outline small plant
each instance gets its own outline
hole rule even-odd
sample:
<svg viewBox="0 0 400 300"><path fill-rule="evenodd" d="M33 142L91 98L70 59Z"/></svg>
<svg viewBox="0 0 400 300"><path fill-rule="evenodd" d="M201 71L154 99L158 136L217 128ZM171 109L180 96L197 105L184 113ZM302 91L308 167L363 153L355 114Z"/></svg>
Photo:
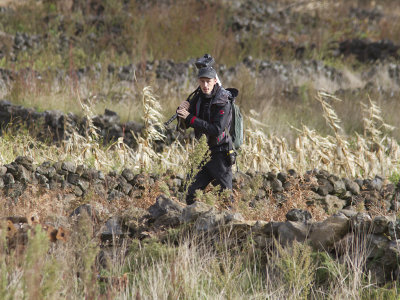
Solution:
<svg viewBox="0 0 400 300"><path fill-rule="evenodd" d="M217 202L220 197L221 192L220 190L220 186L218 185L216 186L212 186L210 189L206 191L196 190L195 197L195 199L204 202L209 205L214 206Z"/></svg>
<svg viewBox="0 0 400 300"><path fill-rule="evenodd" d="M210 153L209 148L207 142L207 138L203 134L189 155L189 159L187 164L186 171L187 176L185 184L185 190L184 194L183 199L185 199L190 185L194 180L196 175L201 169L210 159Z"/></svg>
<svg viewBox="0 0 400 300"><path fill-rule="evenodd" d="M340 278L340 274L345 272L345 266L337 263L328 253L324 252L312 252L311 257L316 268L315 273L315 284L318 286L324 286L328 288L331 286L333 282L337 282Z"/></svg>
<svg viewBox="0 0 400 300"><path fill-rule="evenodd" d="M68 262L71 264L71 271L73 270L78 277L76 280L76 287L78 293L87 297L94 297L98 293L96 279L96 257L100 251L97 239L94 237L93 233L94 229L91 217L84 211L78 218L73 228L70 242L73 250L72 261Z"/></svg>
<svg viewBox="0 0 400 300"><path fill-rule="evenodd" d="M400 180L400 173L394 172L389 176L388 180L389 178L389 181L393 183L394 184L398 184Z"/></svg>
<svg viewBox="0 0 400 300"><path fill-rule="evenodd" d="M160 182L158 188L159 186L160 191L168 197L172 196L170 194L170 192L169 187L167 183L163 181Z"/></svg>
<svg viewBox="0 0 400 300"><path fill-rule="evenodd" d="M289 247L283 247L277 242L275 242L277 256L273 262L274 266L278 272L277 273L277 281L283 283L287 292L297 298L306 299L311 294L313 281L315 276L316 268L311 256L312 252L311 246L304 244L295 242Z"/></svg>
<svg viewBox="0 0 400 300"><path fill-rule="evenodd" d="M25 252L24 265L23 267L24 271L23 279L24 285L24 294L29 296L31 298L42 298L42 299L55 297L58 290L61 284L61 278L57 277L60 267L56 259L47 253L49 249L49 245L47 232L45 232L39 224L34 228L32 233L28 233L29 237L28 246Z"/></svg>

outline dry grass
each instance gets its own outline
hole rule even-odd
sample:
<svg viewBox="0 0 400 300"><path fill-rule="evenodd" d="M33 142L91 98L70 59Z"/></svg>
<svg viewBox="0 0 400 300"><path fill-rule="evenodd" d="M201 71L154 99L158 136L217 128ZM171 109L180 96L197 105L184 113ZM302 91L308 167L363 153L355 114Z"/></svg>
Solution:
<svg viewBox="0 0 400 300"><path fill-rule="evenodd" d="M398 145L390 135L391 127L383 121L379 107L371 100L364 107L364 134L351 137L344 135L339 118L330 103L340 100L329 94L321 92L316 101L322 106L323 115L333 134L324 137L306 126L301 129L291 129L297 134L293 145L284 138L272 134L266 135L257 116L247 115L245 142L239 155L238 168L243 171L249 170L266 172L271 171L279 172L294 169L300 174L313 169L323 169L336 175L351 178L360 177L364 178L373 177L378 174L387 178L398 173L398 158L400 153ZM107 148L103 147L93 125L89 122L88 136L84 137L75 133L70 140L64 142L62 147L50 146L36 142L29 135L3 136L0 151L0 158L3 164L13 161L16 156L23 155L39 158L34 162L71 160L79 164L87 165L106 172L113 170L120 172L126 167L137 173L141 172L163 174L168 170L178 174L186 174L189 156L198 144L195 140L188 144L182 144L177 140L160 153L156 153L153 148L154 141L164 138L158 128L162 128L162 122L165 118L160 112L162 108L156 96L154 96L150 88L144 88L142 102L145 130L145 134L137 138L139 147L134 150L125 145L121 139ZM275 207L271 198L272 203L265 203L255 209L242 210L247 219L284 220L285 213L292 207L304 208L306 195L297 187L288 193L289 202ZM90 119L93 115L89 102L81 103L82 110ZM146 208L154 202L154 195L143 198L142 207ZM247 198L245 191L236 191L236 199ZM258 187L248 187L252 190L248 196L251 201L252 193L257 193ZM321 212L313 208L316 216L325 217Z"/></svg>
<svg viewBox="0 0 400 300"><path fill-rule="evenodd" d="M301 187L298 180L293 180L293 187L279 195L284 197L287 201L277 201L271 191L266 199L259 200L255 205L251 206L247 202L243 202L243 198L246 196L243 191L236 191L236 200L235 207L243 216L245 220L260 220L268 222L284 222L287 220L286 215L291 209L302 209L310 212L314 221L320 221L327 218L328 214L321 206L315 205L308 205L307 202L311 193L306 184L302 183L303 186Z"/></svg>
<svg viewBox="0 0 400 300"><path fill-rule="evenodd" d="M237 245L240 252L230 253L226 247L232 241L223 241L213 247L195 240L182 240L175 246L144 241L130 244L112 248L108 268L102 268L94 259L101 249L90 225L84 222L73 230L76 234L68 243L48 244L46 236L39 230L29 237L29 243L19 253L5 246L4 232L0 233L0 298L58 299L62 298L77 299L155 299L243 299L330 298L334 299L387 298L398 296L397 286L379 289L362 268L369 250L365 241L356 242L340 262L329 256L322 264L307 245L296 244L287 248L276 247L268 253L268 264L265 260L266 252L254 248L252 244ZM311 79L298 75L293 81L304 88L302 103L298 104L282 98L282 83L277 80L256 80L243 69L240 76L230 83L241 91L239 103L246 114L246 140L239 158L239 168L244 171L283 171L294 169L300 174L313 168L324 169L339 176L368 178L379 174L387 177L398 172L400 152L398 144L385 120L396 121L397 103L366 97L362 106L351 97L341 102L331 94L319 92L315 101L313 91L322 89L333 93L338 87L317 74ZM103 147L94 127L90 123L88 136L75 135L59 147L39 143L22 130L17 134L7 133L0 137L0 164L12 162L17 156L24 155L35 158L35 162L69 160L106 171L129 168L135 171L162 174L167 170L182 174L196 143L182 144L176 141L161 153L156 153L153 148L154 141L164 137L157 129L192 88L187 81L183 89L167 84L157 87L157 98L144 78L129 84L87 78L79 83L70 77L63 87L57 83L44 83L30 77L2 90L1 98L10 96L14 102L42 109L59 108L68 112L79 112L90 117L112 106L123 120L141 120L145 125L145 135L138 137L139 148L135 150L126 146L121 139L107 148ZM188 19L181 19L182 10L169 9L162 15L159 7L154 7L140 24L139 44L134 47L128 43L123 46L139 51L131 55L142 60L166 57L181 60L208 52L215 53L219 61L234 65L239 56L232 35L226 32L211 6L202 7L199 14L207 21L210 40L200 40L190 43L175 32L182 32L190 39L197 34L191 13L200 7L192 0L183 10ZM148 208L160 192L157 181L154 186L146 188L140 198L127 197L108 202L105 197L89 191L85 198L77 198L69 191L47 191L31 185L16 203L2 194L0 216L25 215L34 212L44 221L57 225L70 225L67 215L79 204L90 203L99 213L102 222L112 215L133 214L133 208ZM352 36L347 29L352 24L336 16L347 15L350 2L318 1L279 1L281 8L316 16L335 30L334 34L344 39ZM316 221L327 215L316 207L305 207L306 192L296 185L285 194L290 200L278 206L271 194L270 202L241 211L247 219L284 221L286 212L292 208L308 208ZM372 33L371 37L398 40L400 29L396 4L382 6L383 10L392 14L390 27L385 21L380 23L380 32ZM322 32L322 27L316 26L310 40L300 33L293 36L295 43L316 43L318 49L323 49L326 42L332 39L331 31ZM340 119L354 119L358 112L362 112L356 136ZM346 69L347 87L358 87L364 84L359 76ZM375 79L377 85L390 89L394 87L383 69ZM71 68L91 59L74 50L79 60L69 62ZM379 3L359 0L358 7L371 9ZM322 269L329 275L321 286L316 279ZM368 32L368 23L355 23L360 32ZM42 61L28 61L23 62L43 68ZM136 37L134 29L128 26L125 34ZM120 60L126 63L121 57L110 55L107 61ZM102 37L106 47L110 39L106 32ZM167 24L162 32L158 31L160 22ZM299 18L291 25L303 27ZM279 110L283 100L289 110ZM242 191L235 191L235 198L243 197ZM295 122L293 111L300 111ZM12 2L0 0L1 6ZM109 6L118 13L119 6ZM152 21L160 14L159 23ZM323 118L328 126L321 125Z"/></svg>
<svg viewBox="0 0 400 300"><path fill-rule="evenodd" d="M22 0L0 0L0 6L4 6L5 7L11 5L16 5L20 4L27 1Z"/></svg>
<svg viewBox="0 0 400 300"><path fill-rule="evenodd" d="M357 135L356 145L352 136L347 136L343 130L339 119L329 102L340 100L332 95L320 91L316 100L322 105L323 115L334 135L321 136L314 130L304 125L302 129L296 129L298 133L293 147L283 138L272 135L267 136L262 130L257 117L248 116L246 127L245 144L238 164L245 169L253 169L262 171L274 170L279 171L283 170L294 169L303 173L314 168L327 170L332 173L352 178L359 176L368 177L378 174L389 177L396 170L398 162L399 148L395 140L388 135L388 129L393 129L382 120L381 112L372 100L365 107L366 114L364 118L364 135Z"/></svg>
<svg viewBox="0 0 400 300"><path fill-rule="evenodd" d="M319 299L323 298L344 299L358 299L371 298L394 299L397 294L397 286L379 288L363 269L370 247L365 238L355 239L351 245L347 245L346 253L340 261L323 252L313 252L309 245L296 243L289 247L283 247L276 243L268 250L257 249L250 238L246 241L216 240L210 245L206 239L194 238L177 240L175 245L152 241L132 242L129 247L125 242L119 247L109 248L107 254L108 267L100 270L93 257L99 250L91 235L85 235L83 231L91 228L81 221L79 234L66 243L55 244L49 248L42 232L38 229L30 236L24 252L18 254L12 250L7 253L1 238L0 247L2 271L4 276L0 278L0 293L2 297L54 299L64 298L123 299L172 299L196 299L200 298L215 299L241 299L245 298L258 299Z"/></svg>
<svg viewBox="0 0 400 300"><path fill-rule="evenodd" d="M308 297L360 298L375 295L397 294L396 287L383 290L377 289L375 283L364 273L363 268L368 250L367 245L360 243L354 244L353 255L344 256L342 261L335 260L326 254L314 254L309 246L297 244L286 248L277 247L268 252L268 263L265 262L266 252L255 249L252 243L237 246L241 254L231 253L231 241L223 241L214 248L195 240L183 240L176 245L160 244L149 241L132 243L130 251L126 244L111 249L108 267L101 269L94 259L100 249L96 237L92 236L90 224L82 224L73 228L78 234L68 242L47 246L47 237L38 231L29 240L26 250L31 255L23 255L25 249L0 255L2 266L6 266L6 282L9 289L0 291L3 295L17 298L26 297L59 298L68 293L72 297L128 299L133 297L162 299L185 298L241 299L245 297L257 299L274 299ZM283 170L288 167L306 168L323 165L329 170L334 170L346 174L358 168L370 171L391 160L397 149L393 153L383 150L390 138L381 135L387 127L380 116L380 111L372 101L365 106L365 134L358 137L362 147L355 150L346 142L347 137L341 134L339 119L328 102L332 96L322 92L317 100L324 108L324 117L333 130L333 136L323 137L306 127L299 131L298 142L294 149L283 139L266 135L260 130L247 128L246 142L241 154L241 166L247 163L256 169L269 170ZM62 226L72 208L87 201L98 209L102 221L113 215L124 213L129 215L134 207L148 208L153 202L158 193L156 185L148 188L140 199L126 197L110 203L102 197L91 194L82 200L72 196L67 192L45 192L35 187L29 188L16 205L5 197L1 214L25 215L34 211L44 220ZM141 164L140 169L159 170L160 160L144 159L143 153L136 153L119 142L105 151L99 144L92 124L88 131L93 133L88 137L77 136L57 151L83 163L92 156L92 164L102 169L107 169L115 163L115 159L125 167L127 162L137 165ZM283 220L285 213L292 208L304 208L307 192L295 185L287 194L289 200L280 207L271 205L244 212L248 219ZM158 157L166 166L178 172L196 145L182 145L176 142L163 153L144 152ZM142 139L140 151L147 147L151 150L154 126L159 122L161 115L151 112L158 107L157 98L147 88L143 94L147 133ZM24 139L18 140L13 139L13 146L20 155L29 150L30 155L35 156L36 148L23 147ZM366 165L349 163L361 159L367 160L368 154L379 153L379 147L383 148L381 160L365 161ZM322 284L317 279L322 268L329 277L329 282ZM326 215L317 208L306 208L311 210L315 219L322 219ZM47 281L51 273L57 278L63 278L63 282ZM10 158L6 143L0 154ZM91 115L90 107L82 103L85 114ZM58 157L44 149L48 156ZM255 126L258 120L249 118ZM376 147L376 141L380 141L382 146ZM320 260L320 255L326 255L325 260ZM338 152L337 146L341 146L342 152Z"/></svg>

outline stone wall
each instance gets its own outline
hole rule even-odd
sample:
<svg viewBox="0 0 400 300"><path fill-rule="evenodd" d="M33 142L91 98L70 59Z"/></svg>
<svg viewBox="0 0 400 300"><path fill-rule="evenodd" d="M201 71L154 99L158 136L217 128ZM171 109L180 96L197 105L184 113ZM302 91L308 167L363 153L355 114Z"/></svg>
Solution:
<svg viewBox="0 0 400 300"><path fill-rule="evenodd" d="M31 108L26 108L22 106L12 104L8 101L4 100L0 100L0 133L2 132L12 124L14 129L19 127L28 128L31 133L40 139L50 142L57 142L69 139L74 131L83 136L87 136L88 132L88 122L86 118L79 117L71 113L67 114L55 110L51 111L37 112ZM133 148L137 144L132 134L140 134L142 129L143 125L133 122L121 123L118 115L113 111L106 109L104 114L95 116L92 121L98 133L102 138L105 144L118 140L118 138L123 137L126 144Z"/></svg>
<svg viewBox="0 0 400 300"><path fill-rule="evenodd" d="M282 194L281 200L285 195L285 191L302 178L303 185L298 186L311 192L310 205L319 205L327 211L334 209L335 213L321 221L315 221L309 210L293 209L287 212L285 222L245 221L240 213L229 210L219 210L200 201L188 206L161 193L155 200L154 204L146 210L138 209L135 215L114 215L99 224L94 203L89 203L76 207L70 214L66 226L57 228L46 225L50 240L57 242L65 240L69 230L73 229L72 224L85 212L96 220L98 235L104 245L112 246L115 242L126 238L145 239L159 234L169 228L186 228L190 235L209 235L215 238L225 238L239 244L252 236L255 246L263 251L274 246L275 240L285 246L297 242L309 243L316 251L325 251L338 258L351 252L353 243L365 243L368 249L365 267L372 272L378 282L382 283L397 278L399 270L398 263L400 252L398 243L400 235L400 220L396 218L397 193L394 184L387 184L378 176L373 179L355 180L341 179L327 172L315 170L301 176L292 170L287 173L248 174L236 173L233 189L239 189L255 176L261 176L264 180L261 189L276 197ZM127 168L119 174L114 172L106 173L70 162L45 162L35 167L31 158L19 157L13 162L0 167L0 188L4 194L4 198L12 199L17 204L25 189L32 185L38 185L45 190L67 191L77 197L84 197L90 192L111 203L116 199L126 197L141 199L146 189L160 181L165 181L173 197L178 199L183 188L184 179L172 174L154 175L135 174ZM25 241L31 217L5 216L9 230L8 234L11 245ZM372 202L376 205L384 205L385 215L373 216L367 211ZM367 209L359 212L355 203L362 201ZM263 201L263 193L259 192L253 201ZM107 252L107 246L102 250Z"/></svg>

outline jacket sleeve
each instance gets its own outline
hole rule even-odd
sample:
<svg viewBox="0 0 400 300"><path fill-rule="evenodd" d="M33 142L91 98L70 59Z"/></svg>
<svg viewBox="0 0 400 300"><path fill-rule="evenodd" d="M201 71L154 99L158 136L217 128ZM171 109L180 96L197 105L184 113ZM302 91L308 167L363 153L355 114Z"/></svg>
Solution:
<svg viewBox="0 0 400 300"><path fill-rule="evenodd" d="M211 108L210 123L197 117L194 114L190 113L186 120L186 124L191 127L209 136L219 137L223 133L225 129L228 125L229 119L229 115L231 107L230 101L221 104L215 105Z"/></svg>
<svg viewBox="0 0 400 300"><path fill-rule="evenodd" d="M189 113L189 114L185 120L186 128L193 127L192 124L194 120L194 119L198 118L195 116L196 112L196 103L198 100L197 98L197 101L193 101L189 107L188 111Z"/></svg>

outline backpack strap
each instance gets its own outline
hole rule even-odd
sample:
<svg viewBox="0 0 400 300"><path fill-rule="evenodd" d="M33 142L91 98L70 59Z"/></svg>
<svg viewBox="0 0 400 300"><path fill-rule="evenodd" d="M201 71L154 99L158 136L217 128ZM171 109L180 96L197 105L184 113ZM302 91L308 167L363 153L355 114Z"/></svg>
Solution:
<svg viewBox="0 0 400 300"><path fill-rule="evenodd" d="M231 125L232 127L232 121L234 116L233 115L233 105L235 102L236 97L238 96L239 92L236 88L226 88L226 89L231 95L229 98L229 99L231 103L230 114L231 112L231 120L229 128ZM236 150L233 144L232 138L231 137L230 148L235 151L237 151ZM230 133L230 132L226 126L225 131L227 136L231 136Z"/></svg>
<svg viewBox="0 0 400 300"><path fill-rule="evenodd" d="M196 88L196 90L191 93L186 100L189 102L200 92L200 86Z"/></svg>
<svg viewBox="0 0 400 300"><path fill-rule="evenodd" d="M196 110L195 115L198 116L200 111L201 101L202 103L202 97L199 97L199 98L196 104Z"/></svg>
<svg viewBox="0 0 400 300"><path fill-rule="evenodd" d="M239 92L236 88L227 88L226 90L230 92L231 93L231 97L229 97L229 99L231 103L231 110L230 108L231 114L231 122L230 126L232 126L232 122L234 117L233 114L233 106L235 102L236 97L238 96ZM226 154L231 155L231 153L236 156L237 156L237 152L234 145L231 137L230 141L230 149L228 153ZM237 160L235 157L236 163L236 171L239 172L239 167L237 161ZM230 132L226 126L225 131L229 137L230 136Z"/></svg>

